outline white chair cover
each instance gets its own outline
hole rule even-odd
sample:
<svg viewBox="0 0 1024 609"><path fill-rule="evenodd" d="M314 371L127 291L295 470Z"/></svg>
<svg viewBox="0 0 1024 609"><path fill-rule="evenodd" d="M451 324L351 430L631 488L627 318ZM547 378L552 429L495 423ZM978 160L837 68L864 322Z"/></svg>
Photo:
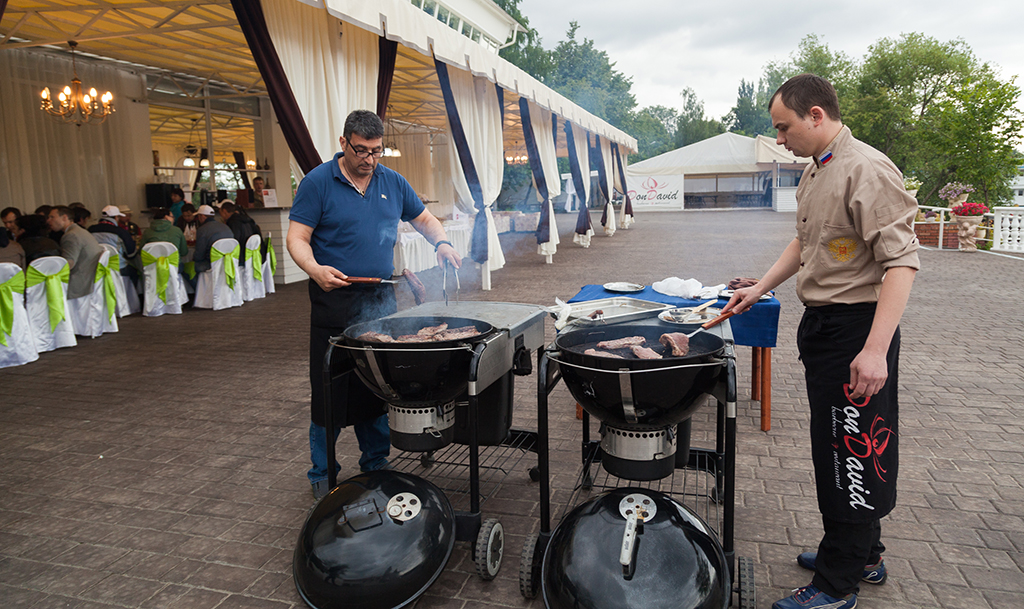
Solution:
<svg viewBox="0 0 1024 609"><path fill-rule="evenodd" d="M272 265L271 260L276 258L276 252L273 251L273 244L271 240L271 235L268 231L267 238L267 254L263 263L262 272L264 286L266 294L271 294L276 292L273 275L276 269L276 262Z"/></svg>
<svg viewBox="0 0 1024 609"><path fill-rule="evenodd" d="M249 236L245 245L245 254L246 264L244 268L240 269L242 276L243 300L246 302L265 297L266 293L262 277L262 257L260 251L262 240L259 234ZM258 281L255 276L257 267L261 273Z"/></svg>
<svg viewBox="0 0 1024 609"><path fill-rule="evenodd" d="M169 261L168 276L165 293L165 300L160 298L157 292L158 274L158 262L153 261L144 266L144 287L143 316L160 316L164 314L181 314L181 307L187 300L184 283L178 269L178 265ZM157 259L176 257L178 253L176 246L167 242L153 242L145 245L142 251Z"/></svg>
<svg viewBox="0 0 1024 609"><path fill-rule="evenodd" d="M10 263L0 263L0 313L7 305L4 301L6 291L10 289L12 324L9 333L5 333L4 328L0 326L0 368L16 366L38 360L38 350L29 323L25 307L24 282L25 274L18 264ZM16 282L21 285L20 289L15 289Z"/></svg>
<svg viewBox="0 0 1024 609"><path fill-rule="evenodd" d="M211 253L211 259L215 250L220 256L217 260L212 262L210 270L199 273L194 308L209 308L215 310L219 310L242 305L244 301L242 297L242 274L237 266L237 260L239 244L236 239L221 239L213 243ZM235 279L233 288L228 286L224 260L231 256L235 265Z"/></svg>
<svg viewBox="0 0 1024 609"><path fill-rule="evenodd" d="M52 328L45 281L29 286L30 278L26 283L25 303L30 327L35 340L38 352L42 353L59 348L77 346L77 341L72 320L67 307L67 280L59 281L61 293L53 296L63 308L63 316ZM34 268L45 276L51 276L62 272L68 265L67 260L57 256L40 257L29 264L30 268Z"/></svg>
<svg viewBox="0 0 1024 609"><path fill-rule="evenodd" d="M107 307L105 296L106 284L98 269L97 275L94 281L92 291L88 295L68 301L68 307L72 320L77 335L95 338L105 333L117 332L116 310L111 314ZM110 259L110 252L104 248L97 266L105 267L109 273ZM113 271L115 279L114 284L120 283L119 271L116 267Z"/></svg>
<svg viewBox="0 0 1024 609"><path fill-rule="evenodd" d="M123 317L131 313L126 291L125 286L124 278L118 274L115 278L115 294L117 305L117 317ZM120 256L115 246L104 243L99 244L109 253L111 257L115 255Z"/></svg>

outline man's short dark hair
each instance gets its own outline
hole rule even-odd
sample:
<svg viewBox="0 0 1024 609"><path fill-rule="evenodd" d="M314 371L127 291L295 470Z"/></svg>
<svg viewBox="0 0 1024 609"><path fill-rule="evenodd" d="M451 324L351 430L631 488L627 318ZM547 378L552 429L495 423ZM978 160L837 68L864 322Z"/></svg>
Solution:
<svg viewBox="0 0 1024 609"><path fill-rule="evenodd" d="M74 209L82 208L82 209L86 208L84 204L80 202L73 202L68 204L68 207Z"/></svg>
<svg viewBox="0 0 1024 609"><path fill-rule="evenodd" d="M348 141L353 133L365 139L370 140L382 138L384 134L384 128L383 123L378 115L368 110L355 110L348 115L345 122L343 130L343 137Z"/></svg>
<svg viewBox="0 0 1024 609"><path fill-rule="evenodd" d="M34 237L45 236L49 230L47 226L45 218L37 214L19 216L16 222L18 227L24 232L22 237Z"/></svg>
<svg viewBox="0 0 1024 609"><path fill-rule="evenodd" d="M83 207L76 207L72 209L73 213L73 220L77 223L81 223L81 221L88 220L92 216L91 212L87 209Z"/></svg>
<svg viewBox="0 0 1024 609"><path fill-rule="evenodd" d="M8 207L0 211L0 220L12 213L15 214L15 218L19 218L23 215L20 209L13 207Z"/></svg>
<svg viewBox="0 0 1024 609"><path fill-rule="evenodd" d="M166 218L170 213L169 209L165 208L154 208L152 211L153 220L158 220Z"/></svg>
<svg viewBox="0 0 1024 609"><path fill-rule="evenodd" d="M177 195L183 199L185 198L184 192L180 187L176 187L171 190L171 194L173 195Z"/></svg>
<svg viewBox="0 0 1024 609"><path fill-rule="evenodd" d="M829 81L814 74L805 73L793 77L786 81L773 95L769 104L769 111L774 100L778 97L786 107L790 109L800 118L806 117L813 106L820 106L831 120L840 121L841 115L838 99L835 89Z"/></svg>
<svg viewBox="0 0 1024 609"><path fill-rule="evenodd" d="M34 210L34 214L42 216L48 216L50 212L53 208L53 206L47 205L43 204L45 205L41 205Z"/></svg>
<svg viewBox="0 0 1024 609"><path fill-rule="evenodd" d="M194 213L196 211L196 207L193 204L189 203L185 203L182 207L182 213L186 212L190 212Z"/></svg>
<svg viewBox="0 0 1024 609"><path fill-rule="evenodd" d="M55 210L59 213L58 214L66 217L74 221L74 211L68 206L62 206L55 206L51 208L51 212Z"/></svg>
<svg viewBox="0 0 1024 609"><path fill-rule="evenodd" d="M235 204L231 203L222 203L219 208L221 211L225 211L230 215L236 212L238 208Z"/></svg>
<svg viewBox="0 0 1024 609"><path fill-rule="evenodd" d="M258 180L262 182L265 182L264 178L260 176L257 176L253 179L254 183L257 179Z"/></svg>

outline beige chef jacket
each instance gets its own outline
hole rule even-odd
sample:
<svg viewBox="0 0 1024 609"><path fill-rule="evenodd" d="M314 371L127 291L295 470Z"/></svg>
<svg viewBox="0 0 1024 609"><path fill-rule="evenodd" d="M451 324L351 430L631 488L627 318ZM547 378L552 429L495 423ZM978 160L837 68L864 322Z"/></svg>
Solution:
<svg viewBox="0 0 1024 609"><path fill-rule="evenodd" d="M825 152L806 168L797 190L797 235L800 245L800 267L797 277L797 292L800 299L809 306L877 302L886 269L899 266L920 268L918 253L919 245L912 223L917 211L917 202L904 188L900 171L885 155L853 137L848 127L844 126Z"/></svg>

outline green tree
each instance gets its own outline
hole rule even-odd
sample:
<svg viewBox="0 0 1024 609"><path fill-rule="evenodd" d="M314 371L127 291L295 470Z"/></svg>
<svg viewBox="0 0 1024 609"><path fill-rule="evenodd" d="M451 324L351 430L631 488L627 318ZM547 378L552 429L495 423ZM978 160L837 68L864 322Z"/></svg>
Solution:
<svg viewBox="0 0 1024 609"><path fill-rule="evenodd" d="M752 137L761 134L766 134L773 130L767 106L767 97L763 97L763 90L755 91L753 82L747 82L744 78L740 84L737 95L737 103L727 115L721 121L728 126L729 131Z"/></svg>
<svg viewBox="0 0 1024 609"><path fill-rule="evenodd" d="M579 26L575 21L570 23L565 40L561 41L552 53L554 68L547 84L585 109L616 127L621 127L627 122L637 103L631 91L631 79L615 69L606 52L595 48L592 40L584 38L582 42L575 39Z"/></svg>
<svg viewBox="0 0 1024 609"><path fill-rule="evenodd" d="M953 180L972 184L985 204L990 206L1010 200L1012 194L1008 184L1016 174L1020 160L1014 146L1021 144L1024 131L1024 117L1015 105L1021 94L1013 79L1001 83L988 69L982 71L955 87L950 86L935 104L921 138L930 150L938 153L922 168L931 187L925 198L929 198L946 182Z"/></svg>
<svg viewBox="0 0 1024 609"><path fill-rule="evenodd" d="M633 112L622 129L637 139L639 151L629 156L629 163L635 162L659 155L674 148L674 136L669 130L670 124L675 131L674 120L677 112L663 106L653 106Z"/></svg>
<svg viewBox="0 0 1024 609"><path fill-rule="evenodd" d="M519 67L538 80L545 82L550 76L554 66L551 53L543 48L540 35L535 28L530 27L528 18L522 14L518 6L520 0L495 0L495 3L524 27L527 32L519 32L515 43L500 50L499 54L502 58Z"/></svg>
<svg viewBox="0 0 1024 609"><path fill-rule="evenodd" d="M725 132L725 127L721 122L705 116L704 104L702 100L698 98L694 90L688 87L680 93L683 100L683 105L678 118L675 136L675 147L685 146Z"/></svg>

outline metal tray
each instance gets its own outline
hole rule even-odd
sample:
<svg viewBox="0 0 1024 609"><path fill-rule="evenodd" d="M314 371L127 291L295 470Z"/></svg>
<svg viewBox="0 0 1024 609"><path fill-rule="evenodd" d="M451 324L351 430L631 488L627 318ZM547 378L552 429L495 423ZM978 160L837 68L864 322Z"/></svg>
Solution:
<svg viewBox="0 0 1024 609"><path fill-rule="evenodd" d="M569 324L579 326L606 323L614 323L652 317L664 310L671 309L672 305L625 297L614 297L574 303L570 304L572 311L569 317ZM602 310L604 314L595 320L587 317L596 310ZM557 318L558 308L553 306L549 311L553 317Z"/></svg>

